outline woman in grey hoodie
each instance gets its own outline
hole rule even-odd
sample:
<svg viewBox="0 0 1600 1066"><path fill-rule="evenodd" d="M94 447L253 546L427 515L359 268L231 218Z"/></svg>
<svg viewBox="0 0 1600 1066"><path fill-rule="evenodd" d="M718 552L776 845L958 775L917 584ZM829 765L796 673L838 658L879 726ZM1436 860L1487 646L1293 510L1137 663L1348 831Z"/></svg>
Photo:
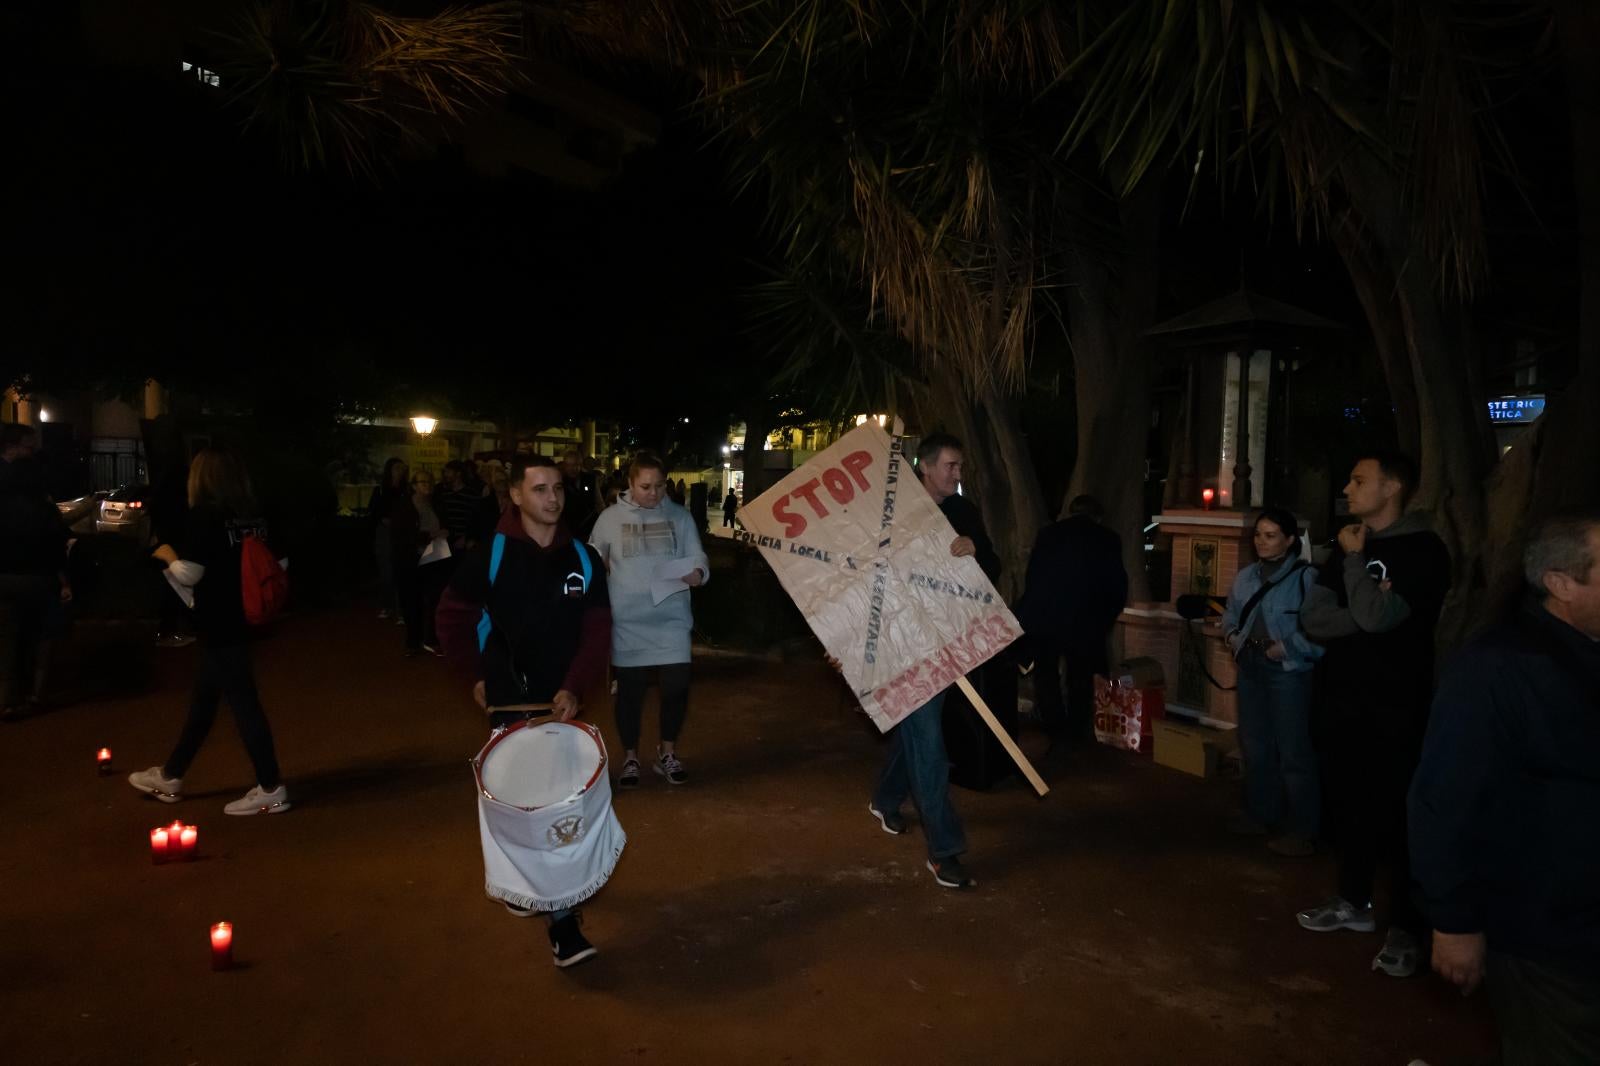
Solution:
<svg viewBox="0 0 1600 1066"><path fill-rule="evenodd" d="M709 568L691 512L667 497L665 463L650 453L638 453L628 465L629 489L597 518L590 540L606 563L613 624L612 659L616 677L616 721L625 754L617 786L624 789L638 786L640 770L637 756L644 695L651 669L658 669L661 698L660 743L653 769L671 784L680 785L688 779L675 744L687 714L692 618L689 590L709 579Z"/></svg>

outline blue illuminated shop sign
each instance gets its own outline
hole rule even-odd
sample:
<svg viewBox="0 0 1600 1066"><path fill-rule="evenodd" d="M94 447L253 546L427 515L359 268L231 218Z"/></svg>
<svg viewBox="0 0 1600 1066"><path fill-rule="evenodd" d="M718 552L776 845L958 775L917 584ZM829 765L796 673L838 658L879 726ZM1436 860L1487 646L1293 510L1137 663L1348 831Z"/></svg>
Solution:
<svg viewBox="0 0 1600 1066"><path fill-rule="evenodd" d="M1504 397L1488 401L1488 410L1491 423L1526 423L1533 422L1542 415L1545 405L1545 398L1542 394L1516 397Z"/></svg>

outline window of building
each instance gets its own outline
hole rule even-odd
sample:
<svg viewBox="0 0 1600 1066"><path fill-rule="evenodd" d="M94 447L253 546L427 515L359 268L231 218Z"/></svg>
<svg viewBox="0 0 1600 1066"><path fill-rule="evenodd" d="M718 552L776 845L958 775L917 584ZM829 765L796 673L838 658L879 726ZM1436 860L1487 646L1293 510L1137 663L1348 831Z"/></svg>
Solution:
<svg viewBox="0 0 1600 1066"><path fill-rule="evenodd" d="M187 75L193 76L198 82L211 87L220 87L220 76L215 72L202 66L185 61L181 65L182 71Z"/></svg>

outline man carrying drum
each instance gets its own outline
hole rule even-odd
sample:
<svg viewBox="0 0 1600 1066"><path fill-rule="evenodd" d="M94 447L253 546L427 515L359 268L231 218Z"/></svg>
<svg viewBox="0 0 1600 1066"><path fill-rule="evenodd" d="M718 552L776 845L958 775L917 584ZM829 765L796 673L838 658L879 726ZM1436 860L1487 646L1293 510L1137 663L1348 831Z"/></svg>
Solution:
<svg viewBox="0 0 1600 1066"><path fill-rule="evenodd" d="M497 730L547 713L565 723L580 713L579 696L603 678L611 637L610 610L603 565L592 549L571 535L562 522L564 487L560 469L548 456L528 455L516 457L510 473L510 502L489 541L474 548L462 561L437 610L437 631L450 662L475 674L473 697ZM592 957L597 951L582 934L576 904L539 906L549 895L500 889L491 857L490 829L484 828L488 892L518 918L546 910L555 965L563 968ZM588 842L608 850L584 885L556 893L562 899L588 896L602 884L621 848L621 833L609 811L609 791L603 796L612 836L597 830ZM570 875L570 853L549 864L554 880ZM518 859L538 864L538 854L519 853Z"/></svg>

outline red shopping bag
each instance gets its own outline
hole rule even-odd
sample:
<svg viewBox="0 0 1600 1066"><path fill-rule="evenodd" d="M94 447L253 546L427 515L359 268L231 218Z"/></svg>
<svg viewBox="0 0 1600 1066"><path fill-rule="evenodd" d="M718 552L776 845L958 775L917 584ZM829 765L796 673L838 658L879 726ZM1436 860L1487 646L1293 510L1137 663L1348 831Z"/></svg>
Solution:
<svg viewBox="0 0 1600 1066"><path fill-rule="evenodd" d="M1153 720L1164 716L1164 695L1161 688L1153 686L1135 687L1130 677L1112 680L1096 675L1094 679L1095 698L1094 715L1094 728L1097 741L1112 747L1148 756L1152 753Z"/></svg>

